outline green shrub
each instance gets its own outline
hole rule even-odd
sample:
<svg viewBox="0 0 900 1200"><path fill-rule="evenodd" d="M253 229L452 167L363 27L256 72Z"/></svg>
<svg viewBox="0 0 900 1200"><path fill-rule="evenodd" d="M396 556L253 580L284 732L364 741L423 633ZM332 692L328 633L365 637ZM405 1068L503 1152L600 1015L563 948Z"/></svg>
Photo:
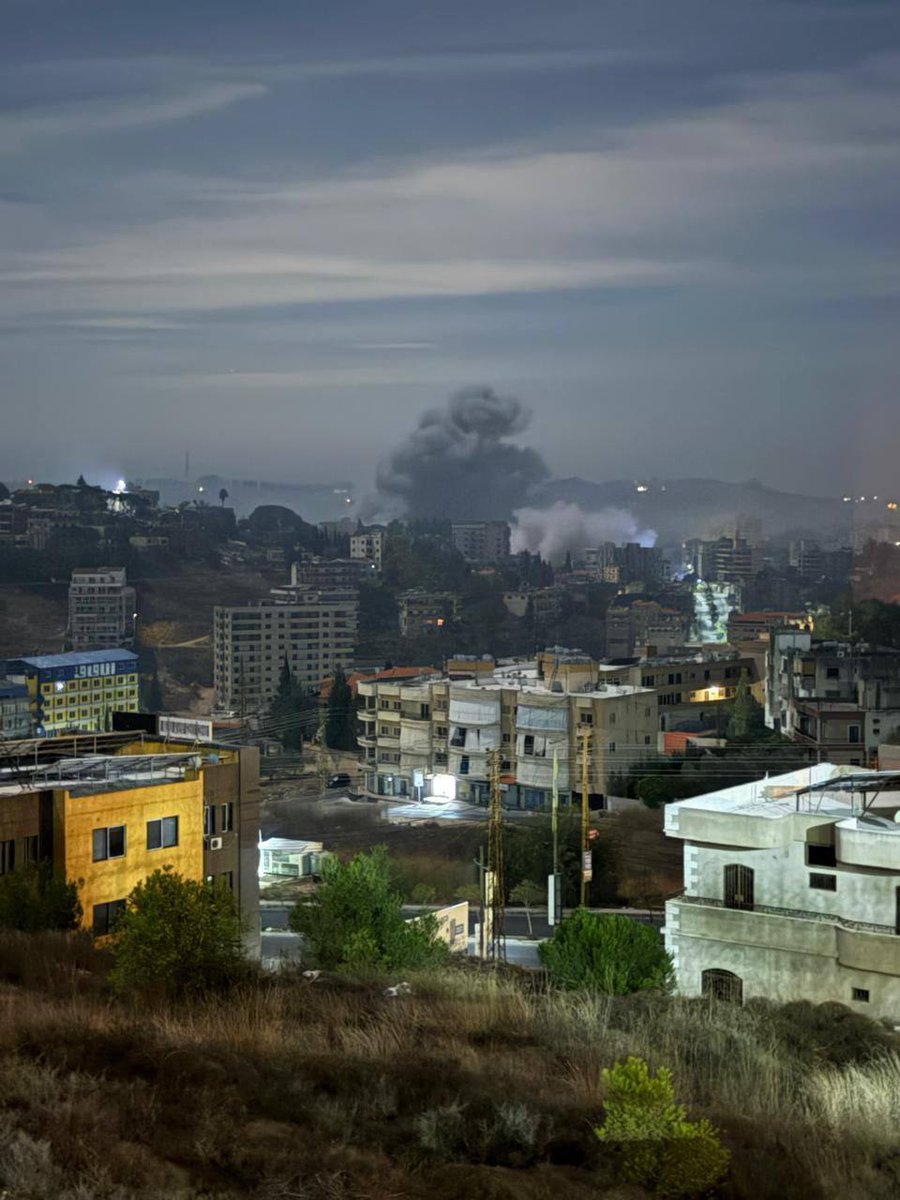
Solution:
<svg viewBox="0 0 900 1200"><path fill-rule="evenodd" d="M119 990L180 996L220 989L237 980L244 966L241 942L241 925L233 893L222 880L209 884L186 879L168 867L155 872L134 888L114 929L112 981Z"/></svg>
<svg viewBox="0 0 900 1200"><path fill-rule="evenodd" d="M39 864L29 863L6 875L0 876L0 927L32 933L52 930L73 931L79 927L82 914L77 885L54 873L52 864L44 862Z"/></svg>
<svg viewBox="0 0 900 1200"><path fill-rule="evenodd" d="M660 1197L674 1198L689 1196L707 1191L723 1177L728 1168L730 1154L721 1144L716 1130L707 1120L693 1123L686 1119L685 1109L676 1102L671 1072L662 1066L653 1077L646 1062L635 1056L601 1072L606 1091L604 1124L595 1130L597 1138L614 1144L620 1149L622 1174L625 1181L654 1189Z"/></svg>
<svg viewBox="0 0 900 1200"><path fill-rule="evenodd" d="M671 959L664 949L656 929L619 914L595 915L582 907L556 927L553 938L540 944L539 955L555 983L568 988L582 988L611 995L623 995L647 989L670 990L672 985Z"/></svg>

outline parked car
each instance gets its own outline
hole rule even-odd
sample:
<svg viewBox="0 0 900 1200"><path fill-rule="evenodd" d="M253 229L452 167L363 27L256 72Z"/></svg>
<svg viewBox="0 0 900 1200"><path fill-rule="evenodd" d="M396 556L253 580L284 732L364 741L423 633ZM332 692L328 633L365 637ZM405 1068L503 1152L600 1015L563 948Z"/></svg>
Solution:
<svg viewBox="0 0 900 1200"><path fill-rule="evenodd" d="M331 776L327 782L326 789L336 789L349 788L351 785L351 776L346 773L339 773Z"/></svg>

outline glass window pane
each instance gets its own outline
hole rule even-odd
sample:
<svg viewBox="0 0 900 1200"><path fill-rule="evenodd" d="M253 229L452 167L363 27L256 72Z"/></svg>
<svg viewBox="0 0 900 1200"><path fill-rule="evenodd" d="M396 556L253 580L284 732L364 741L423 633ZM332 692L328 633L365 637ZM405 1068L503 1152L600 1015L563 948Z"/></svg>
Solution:
<svg viewBox="0 0 900 1200"><path fill-rule="evenodd" d="M167 817L162 820L162 832L163 830L162 843L164 847L175 846L178 844L178 817Z"/></svg>
<svg viewBox="0 0 900 1200"><path fill-rule="evenodd" d="M108 857L107 848L107 828L102 828L93 830L93 861L100 861L104 860ZM95 905L95 912L97 907L100 907Z"/></svg>
<svg viewBox="0 0 900 1200"><path fill-rule="evenodd" d="M162 844L162 837L161 822L158 820L147 821L147 850L154 850L160 848Z"/></svg>
<svg viewBox="0 0 900 1200"><path fill-rule="evenodd" d="M126 851L125 846L125 826L119 826L117 827L110 827L108 831L108 856L111 858L124 856Z"/></svg>

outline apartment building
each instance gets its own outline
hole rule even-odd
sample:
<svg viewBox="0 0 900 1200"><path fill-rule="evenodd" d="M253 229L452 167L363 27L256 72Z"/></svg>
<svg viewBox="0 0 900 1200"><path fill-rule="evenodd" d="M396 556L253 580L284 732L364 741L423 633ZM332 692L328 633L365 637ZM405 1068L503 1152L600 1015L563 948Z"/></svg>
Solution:
<svg viewBox="0 0 900 1200"><path fill-rule="evenodd" d="M885 648L834 641L813 641L811 633L780 630L771 635L766 664L766 723L811 748L818 760L855 765L874 765L880 743L900 728L900 652Z"/></svg>
<svg viewBox="0 0 900 1200"><path fill-rule="evenodd" d="M453 523L451 529L452 544L468 562L475 564L493 564L510 555L510 527L506 521L484 521L482 522Z"/></svg>
<svg viewBox="0 0 900 1200"><path fill-rule="evenodd" d="M721 729L728 718L731 705L743 674L757 699L762 700L763 688L758 659L732 651L714 652L706 651L698 653L661 655L642 659L636 663L620 665L602 663L598 668L598 679L611 684L639 686L655 689L658 697L659 727L660 731L674 731L686 729Z"/></svg>
<svg viewBox="0 0 900 1200"><path fill-rule="evenodd" d="M503 603L509 613L521 620L530 614L532 620L537 623L548 623L558 620L562 609L563 589L558 587L545 587L503 592Z"/></svg>
<svg viewBox="0 0 900 1200"><path fill-rule="evenodd" d="M31 706L28 690L24 683L0 677L0 740L28 738L33 732Z"/></svg>
<svg viewBox="0 0 900 1200"><path fill-rule="evenodd" d="M316 556L309 556L291 565L291 585L316 588L321 590L354 588L377 574L374 562L354 558L348 559L329 559Z"/></svg>
<svg viewBox="0 0 900 1200"><path fill-rule="evenodd" d="M156 869L168 865L190 880L224 879L235 894L246 928L247 951L259 954L257 846L259 830L259 757L257 749L212 743L199 744L126 733L18 743L13 757L0 768L0 874L14 869L23 862L51 861L59 873L78 881L84 927L99 936L107 934L131 890Z"/></svg>
<svg viewBox="0 0 900 1200"><path fill-rule="evenodd" d="M822 762L810 768L678 802L665 808L665 833L684 842L684 894L666 904L665 942L673 959L678 991L687 996L710 995L739 1002L758 996L778 1001L837 1001L871 1017L900 1021L900 772L867 772Z"/></svg>
<svg viewBox="0 0 900 1200"><path fill-rule="evenodd" d="M419 799L429 795L451 795L473 803L487 804L489 792L489 751L500 748L504 803L509 807L540 809L550 806L555 754L561 803L566 804L581 785L580 731L590 729L589 788L595 803L601 806L614 778L657 752L657 710L655 692L642 687L600 685L590 690L564 692L559 679L541 678L534 663L497 668L491 678L453 681L448 678L416 684L365 682L359 683L358 733L365 787L370 794Z"/></svg>
<svg viewBox="0 0 900 1200"><path fill-rule="evenodd" d="M136 614L136 589L127 585L125 568L99 567L74 570L70 582L68 600L68 642L73 650L80 651L129 646L134 643Z"/></svg>
<svg viewBox="0 0 900 1200"><path fill-rule="evenodd" d="M357 629L358 600L356 589L308 589L300 587L284 591L284 603L274 597L252 605L215 607L213 631L215 704L219 710L255 713L266 711L276 693L283 664L286 659L297 682L310 690L338 669L347 671L352 665Z"/></svg>
<svg viewBox="0 0 900 1200"><path fill-rule="evenodd" d="M459 616L460 597L454 593L430 592L420 589L399 594L397 601L400 633L405 637L414 637L431 630L448 626Z"/></svg>
<svg viewBox="0 0 900 1200"><path fill-rule="evenodd" d="M626 597L620 597L607 609L606 626L607 657L612 658L630 658L643 653L647 645L655 645L660 652L685 643L689 623L681 612L665 606L654 600L636 599L630 600Z"/></svg>
<svg viewBox="0 0 900 1200"><path fill-rule="evenodd" d="M646 547L636 543L618 544L606 541L602 546L586 549L583 554L584 565L594 571L597 577L607 582L618 582L625 583L641 581L648 585L663 580L668 573L668 565L658 547Z"/></svg>
<svg viewBox="0 0 900 1200"><path fill-rule="evenodd" d="M384 550L387 535L383 528L374 527L352 534L350 538L350 559L366 561L373 564L376 572L380 573L382 569Z"/></svg>
<svg viewBox="0 0 900 1200"><path fill-rule="evenodd" d="M11 680L24 685L27 690L34 731L40 736L53 737L72 730L103 731L110 728L112 711L138 712L139 706L138 656L130 651L121 649L100 650L25 657L7 662L6 673Z"/></svg>

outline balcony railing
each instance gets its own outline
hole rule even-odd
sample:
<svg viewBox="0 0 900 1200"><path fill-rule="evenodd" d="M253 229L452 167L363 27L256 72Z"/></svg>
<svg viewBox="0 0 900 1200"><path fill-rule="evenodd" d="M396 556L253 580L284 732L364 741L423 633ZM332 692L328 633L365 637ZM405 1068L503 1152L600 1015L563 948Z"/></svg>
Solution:
<svg viewBox="0 0 900 1200"><path fill-rule="evenodd" d="M835 914L756 904L746 907L738 908L727 904L721 899L690 896L683 894L673 898L676 902L700 906L731 910L742 913L751 912L810 921L832 924L851 930L881 934L899 934L895 926L854 920Z"/></svg>

